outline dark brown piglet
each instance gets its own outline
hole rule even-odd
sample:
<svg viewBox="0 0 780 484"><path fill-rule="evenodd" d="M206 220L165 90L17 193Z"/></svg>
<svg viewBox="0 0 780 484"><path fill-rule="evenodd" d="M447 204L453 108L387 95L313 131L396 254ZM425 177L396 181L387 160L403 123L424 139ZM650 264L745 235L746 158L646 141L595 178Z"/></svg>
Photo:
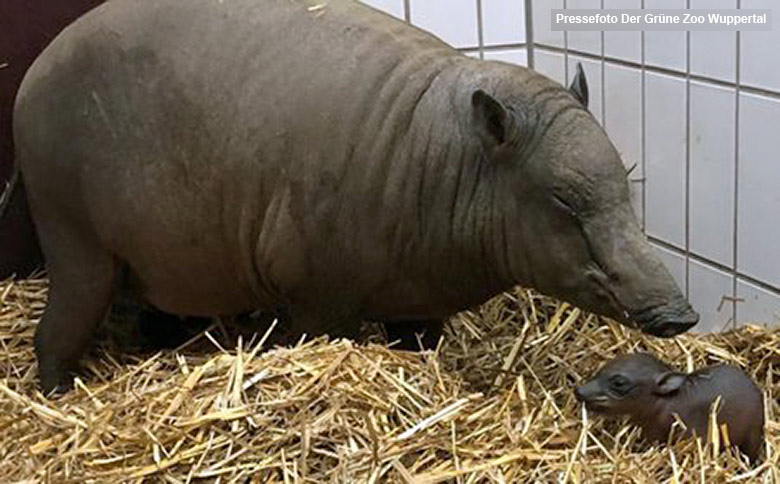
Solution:
<svg viewBox="0 0 780 484"><path fill-rule="evenodd" d="M646 438L666 443L677 414L686 427L685 435L707 436L709 417L712 405L720 397L721 401L717 417L719 426L727 425L729 441L754 462L758 457L763 441L764 414L762 393L746 373L735 366L719 365L703 368L689 374L679 373L650 354L637 353L618 357L610 361L593 377L575 390L576 397L590 410L609 415L628 415L633 423L641 427Z"/></svg>

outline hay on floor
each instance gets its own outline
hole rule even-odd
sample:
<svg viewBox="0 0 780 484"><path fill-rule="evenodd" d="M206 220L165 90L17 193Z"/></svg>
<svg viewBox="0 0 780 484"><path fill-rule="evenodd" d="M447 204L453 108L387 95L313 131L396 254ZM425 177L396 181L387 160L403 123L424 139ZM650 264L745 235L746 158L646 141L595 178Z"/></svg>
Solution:
<svg viewBox="0 0 780 484"><path fill-rule="evenodd" d="M255 339L232 343L214 332L205 337L213 349L194 353L166 351L141 356L100 349L85 360L85 374L72 391L56 399L45 399L36 389L36 367L32 347L34 327L46 302L46 283L42 279L0 283L0 474L5 482L416 482L780 482L780 331L751 325L723 334L696 337L687 335L671 340L652 339L521 288L452 319L438 353L419 354L394 351L382 345L317 339L266 351L272 340L263 339L264 328ZM572 387L617 353L648 350L686 371L719 361L742 365L766 392L766 460L751 467L731 453L714 452L723 443L684 441L668 447L648 446L635 428L586 414L573 398Z"/></svg>

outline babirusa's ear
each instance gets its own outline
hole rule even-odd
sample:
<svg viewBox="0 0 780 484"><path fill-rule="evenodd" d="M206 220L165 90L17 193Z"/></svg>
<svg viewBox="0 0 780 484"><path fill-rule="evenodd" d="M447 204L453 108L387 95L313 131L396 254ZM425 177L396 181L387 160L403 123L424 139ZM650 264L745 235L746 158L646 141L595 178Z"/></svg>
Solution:
<svg viewBox="0 0 780 484"><path fill-rule="evenodd" d="M656 379L655 388L653 393L657 395L668 395L677 391L681 388L686 379L686 375L679 373L670 371L661 374Z"/></svg>
<svg viewBox="0 0 780 484"><path fill-rule="evenodd" d="M472 96L473 117L476 131L478 136L486 147L491 148L501 145L506 141L510 122L510 116L506 109L500 102L484 91L480 89L475 91Z"/></svg>
<svg viewBox="0 0 780 484"><path fill-rule="evenodd" d="M569 91L587 110L589 101L589 92L586 77L581 63L578 62L576 68L576 73L569 88Z"/></svg>

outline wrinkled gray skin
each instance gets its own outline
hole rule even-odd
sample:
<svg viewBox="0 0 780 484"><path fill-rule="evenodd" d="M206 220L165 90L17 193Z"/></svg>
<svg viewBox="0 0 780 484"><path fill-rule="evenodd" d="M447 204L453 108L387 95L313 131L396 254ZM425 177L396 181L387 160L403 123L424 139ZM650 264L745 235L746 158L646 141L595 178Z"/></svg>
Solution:
<svg viewBox="0 0 780 484"><path fill-rule="evenodd" d="M429 329L427 345L438 339L442 318L522 283L659 336L672 336L692 326L698 319L643 236L629 204L626 174L614 146L580 102L586 82L579 78L573 93L529 70L507 64L472 60L430 35L356 2L331 0L321 10L302 0L144 0L115 0L96 9L65 30L34 63L21 88L14 115L18 158L51 278L50 300L36 337L42 385L48 391L63 384L108 307L117 283L130 284L144 300L169 313L200 316L226 315L258 309L285 309L297 332L353 335L361 319L384 321L391 333L413 344L414 332Z"/></svg>
<svg viewBox="0 0 780 484"><path fill-rule="evenodd" d="M721 365L706 367L689 374L679 373L652 355L640 353L620 356L610 361L593 377L575 390L576 397L591 410L609 415L626 415L637 425L641 427L646 438L660 442L667 441L677 413L687 428L683 435L690 436L694 434L706 438L711 406L720 395L721 399L718 421L719 425L727 425L729 441L754 462L759 456L763 442L764 413L762 393L746 373L735 366Z"/></svg>

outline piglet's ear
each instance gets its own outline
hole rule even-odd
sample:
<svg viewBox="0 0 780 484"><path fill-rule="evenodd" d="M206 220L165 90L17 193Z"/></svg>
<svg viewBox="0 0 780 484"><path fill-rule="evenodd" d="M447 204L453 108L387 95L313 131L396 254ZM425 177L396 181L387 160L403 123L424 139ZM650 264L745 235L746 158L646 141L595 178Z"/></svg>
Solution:
<svg viewBox="0 0 780 484"><path fill-rule="evenodd" d="M679 390L685 381L686 377L684 374L669 371L662 374L656 379L655 386L653 393L657 395L669 395Z"/></svg>

